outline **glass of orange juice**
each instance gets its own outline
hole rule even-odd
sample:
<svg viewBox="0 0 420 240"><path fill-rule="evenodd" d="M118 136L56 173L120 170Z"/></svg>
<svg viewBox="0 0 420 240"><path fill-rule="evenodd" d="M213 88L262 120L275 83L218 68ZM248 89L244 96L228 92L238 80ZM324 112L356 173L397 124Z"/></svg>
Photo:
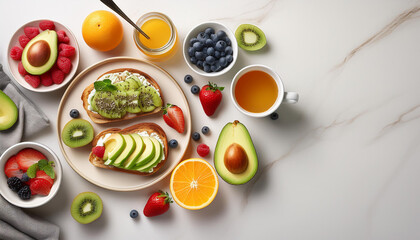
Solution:
<svg viewBox="0 0 420 240"><path fill-rule="evenodd" d="M157 12L150 12L140 17L136 24L151 38L147 39L141 34L134 29L133 35L136 45L139 49L144 55L151 60L156 61L160 61L165 60L174 55L176 51L176 47L178 40L178 36L177 31L171 19L164 14Z"/></svg>

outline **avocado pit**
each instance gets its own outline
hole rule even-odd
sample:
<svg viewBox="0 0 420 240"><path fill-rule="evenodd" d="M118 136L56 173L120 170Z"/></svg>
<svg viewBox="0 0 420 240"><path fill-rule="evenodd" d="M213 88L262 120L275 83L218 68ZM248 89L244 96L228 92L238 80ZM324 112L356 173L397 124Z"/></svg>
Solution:
<svg viewBox="0 0 420 240"><path fill-rule="evenodd" d="M246 152L242 146L236 143L232 143L232 144L228 146L225 152L224 157L224 163L229 172L236 174L238 174L242 173L247 169L249 160L247 155Z"/></svg>
<svg viewBox="0 0 420 240"><path fill-rule="evenodd" d="M47 63L50 57L51 53L51 51L48 42L44 40L40 40L32 44L28 50L27 57L28 61L32 66L37 67L43 66L43 65Z"/></svg>

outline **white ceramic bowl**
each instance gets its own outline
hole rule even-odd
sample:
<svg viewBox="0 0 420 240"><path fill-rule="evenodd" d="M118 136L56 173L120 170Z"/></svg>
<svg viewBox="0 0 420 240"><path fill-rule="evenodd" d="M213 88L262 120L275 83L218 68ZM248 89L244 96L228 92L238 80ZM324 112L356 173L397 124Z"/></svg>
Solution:
<svg viewBox="0 0 420 240"><path fill-rule="evenodd" d="M0 160L0 193L7 201L16 206L24 208L32 208L40 206L46 203L52 199L56 194L61 184L62 178L62 166L56 154L52 150L45 146L41 144L33 142L23 142L14 145L9 148L1 155ZM54 170L55 170L56 178L49 195L45 196L36 195L31 197L29 200L23 200L18 197L17 193L12 191L7 184L7 176L5 175L4 168L5 164L10 157L16 154L21 150L26 148L32 148L41 152L50 161L54 161L55 165Z"/></svg>
<svg viewBox="0 0 420 240"><path fill-rule="evenodd" d="M42 84L37 88L33 87L25 81L24 76L20 75L18 69L18 65L19 61L13 60L10 56L10 50L15 46L21 47L19 40L19 36L24 35L24 27L39 27L39 23L43 20L36 20L25 24L16 31L12 37L9 43L7 55L8 66L13 77L18 84L27 89L36 92L51 92L61 88L67 85L73 78L77 70L79 63L79 47L76 38L72 32L68 28L61 24L55 21L53 21L55 25L55 31L64 30L69 38L69 44L74 47L76 50L75 56L71 57L72 63L72 68L70 72L65 75L64 81L60 84L53 84L50 86L43 86Z"/></svg>
<svg viewBox="0 0 420 240"><path fill-rule="evenodd" d="M231 30L224 25L220 23L216 22L205 22L196 26L189 31L184 40L183 47L183 52L184 58L188 66L195 72L200 75L208 77L214 77L222 75L230 70L234 65L237 59L238 53L238 45L235 36ZM216 32L220 30L224 30L231 41L231 45L233 50L233 60L227 67L222 70L218 72L212 72L208 73L202 70L195 65L190 62L190 58L188 54L188 48L190 47L189 43L191 38L197 37L198 34L203 31L208 27L212 27Z"/></svg>

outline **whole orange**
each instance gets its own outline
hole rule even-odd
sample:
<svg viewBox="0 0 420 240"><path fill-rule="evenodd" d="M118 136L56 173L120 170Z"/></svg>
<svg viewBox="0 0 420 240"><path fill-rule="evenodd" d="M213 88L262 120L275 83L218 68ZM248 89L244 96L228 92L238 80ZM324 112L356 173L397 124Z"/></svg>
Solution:
<svg viewBox="0 0 420 240"><path fill-rule="evenodd" d="M82 28L82 33L84 40L88 46L96 50L103 51L108 51L113 49L119 45L122 40L123 36L123 29L121 21L112 13L108 11L103 10L99 10L91 13L86 17L83 23Z"/></svg>

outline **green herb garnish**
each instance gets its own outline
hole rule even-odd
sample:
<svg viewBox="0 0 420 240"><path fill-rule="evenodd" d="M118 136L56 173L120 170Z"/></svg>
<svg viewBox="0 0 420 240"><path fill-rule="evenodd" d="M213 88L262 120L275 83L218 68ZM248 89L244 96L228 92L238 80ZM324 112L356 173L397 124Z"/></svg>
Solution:
<svg viewBox="0 0 420 240"><path fill-rule="evenodd" d="M29 167L26 173L27 173L28 177L33 178L37 177L36 176L36 172L39 170L40 170L44 171L47 175L53 179L55 178L55 173L53 167L54 167L54 163L52 162L50 162L44 159L42 159L35 163Z"/></svg>
<svg viewBox="0 0 420 240"><path fill-rule="evenodd" d="M98 81L94 82L94 87L96 91L112 91L117 90L117 88L116 86L112 84L110 79L105 79L102 81Z"/></svg>

